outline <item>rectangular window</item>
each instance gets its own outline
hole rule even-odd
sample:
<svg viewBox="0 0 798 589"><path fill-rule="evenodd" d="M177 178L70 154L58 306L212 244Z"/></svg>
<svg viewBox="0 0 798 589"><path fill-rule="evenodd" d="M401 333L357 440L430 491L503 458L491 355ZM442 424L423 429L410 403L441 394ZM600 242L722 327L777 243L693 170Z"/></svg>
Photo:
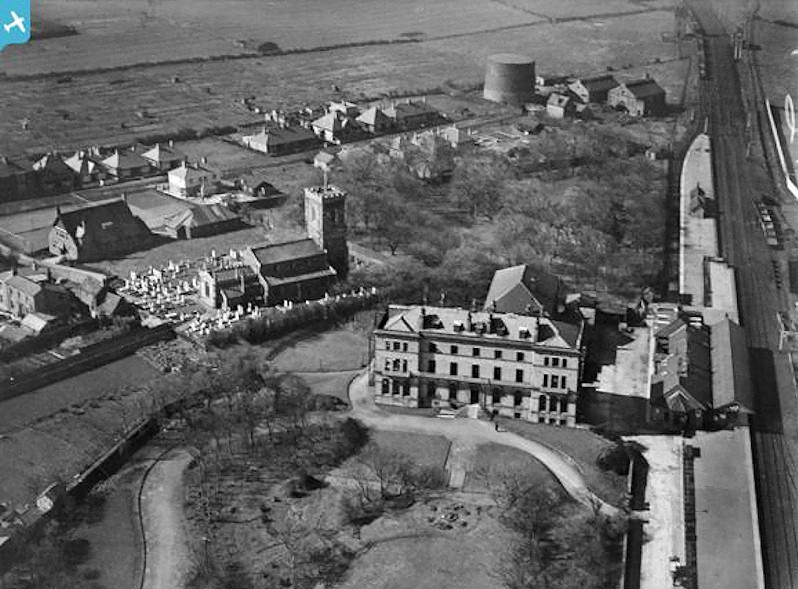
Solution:
<svg viewBox="0 0 798 589"><path fill-rule="evenodd" d="M502 359L503 354L501 350L495 350L494 353L494 358L497 359Z"/></svg>
<svg viewBox="0 0 798 589"><path fill-rule="evenodd" d="M479 357L481 354L481 352L480 348L476 347L475 346L472 350L472 356L475 357Z"/></svg>
<svg viewBox="0 0 798 589"><path fill-rule="evenodd" d="M408 350L408 343L404 343L403 342L402 347L403 352L407 352Z"/></svg>
<svg viewBox="0 0 798 589"><path fill-rule="evenodd" d="M551 378L551 387L554 388L558 388L559 382L559 377L556 375L552 375Z"/></svg>
<svg viewBox="0 0 798 589"><path fill-rule="evenodd" d="M550 358L548 357L544 357L544 366L549 366L550 360Z"/></svg>
<svg viewBox="0 0 798 589"><path fill-rule="evenodd" d="M390 371L391 367L391 361L390 359L386 359L385 362L385 371Z"/></svg>
<svg viewBox="0 0 798 589"><path fill-rule="evenodd" d="M385 343L385 348L386 350L390 350L391 348L391 342L388 340L386 340Z"/></svg>
<svg viewBox="0 0 798 589"><path fill-rule="evenodd" d="M548 374L544 374L543 377L543 387L548 387L548 379L549 375Z"/></svg>
<svg viewBox="0 0 798 589"><path fill-rule="evenodd" d="M452 355L454 355L458 354L459 351L458 346L454 345L452 345L450 350Z"/></svg>
<svg viewBox="0 0 798 589"><path fill-rule="evenodd" d="M408 368L408 364L407 360L403 360L402 363L402 370L403 372L407 372Z"/></svg>
<svg viewBox="0 0 798 589"><path fill-rule="evenodd" d="M399 351L400 349L400 342L393 342L393 350L395 351Z"/></svg>
<svg viewBox="0 0 798 589"><path fill-rule="evenodd" d="M565 389L567 386L566 382L567 380L565 376L562 376L561 379L561 388Z"/></svg>
<svg viewBox="0 0 798 589"><path fill-rule="evenodd" d="M567 359L563 358L565 359L562 359L562 366L563 368L567 368Z"/></svg>
<svg viewBox="0 0 798 589"><path fill-rule="evenodd" d="M558 367L560 362L560 358L556 357L552 358L552 366L554 367Z"/></svg>
<svg viewBox="0 0 798 589"><path fill-rule="evenodd" d="M493 379L496 380L501 380L501 368L499 367L494 367L493 370Z"/></svg>
<svg viewBox="0 0 798 589"><path fill-rule="evenodd" d="M515 373L515 380L518 384L523 382L523 370L519 369L517 369Z"/></svg>
<svg viewBox="0 0 798 589"><path fill-rule="evenodd" d="M516 357L517 361L522 362L525 360L525 354L522 352L517 352Z"/></svg>
<svg viewBox="0 0 798 589"><path fill-rule="evenodd" d="M437 353L438 351L437 345L433 342L430 342L429 345L429 352L432 353Z"/></svg>
<svg viewBox="0 0 798 589"><path fill-rule="evenodd" d="M479 378L480 376L480 369L479 365L472 365L472 367L471 374L472 378Z"/></svg>
<svg viewBox="0 0 798 589"><path fill-rule="evenodd" d="M431 373L435 373L436 369L436 364L434 360L429 360L428 363L428 372Z"/></svg>
<svg viewBox="0 0 798 589"><path fill-rule="evenodd" d="M456 362L452 362L451 364L450 362L450 375L454 376L458 375L458 365Z"/></svg>

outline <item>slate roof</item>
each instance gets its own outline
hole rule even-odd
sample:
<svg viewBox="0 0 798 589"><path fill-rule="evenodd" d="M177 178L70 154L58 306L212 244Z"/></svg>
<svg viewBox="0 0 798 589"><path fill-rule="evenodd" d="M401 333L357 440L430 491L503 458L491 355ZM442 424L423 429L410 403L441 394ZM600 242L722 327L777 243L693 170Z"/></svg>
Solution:
<svg viewBox="0 0 798 589"><path fill-rule="evenodd" d="M338 111L331 111L311 123L314 128L332 132L333 133L343 130L347 125L350 119L345 115Z"/></svg>
<svg viewBox="0 0 798 589"><path fill-rule="evenodd" d="M326 277L332 277L336 276L335 270L328 266L327 268L307 273L283 277L276 277L268 275L263 276L269 286L277 286L299 282L303 282L314 279Z"/></svg>
<svg viewBox="0 0 798 589"><path fill-rule="evenodd" d="M8 288L16 290L30 296L34 296L42 291L43 287L39 284L25 277L17 275L9 277L5 282L5 284Z"/></svg>
<svg viewBox="0 0 798 589"><path fill-rule="evenodd" d="M287 127L281 128L273 127L252 136L245 137L244 139L250 142L265 145L272 146L289 145L294 143L311 141L317 139L316 135L310 130L300 127Z"/></svg>
<svg viewBox="0 0 798 589"><path fill-rule="evenodd" d="M306 238L289 242L256 246L252 247L251 250L255 257L261 265L265 265L322 255L324 254L323 250L310 238Z"/></svg>
<svg viewBox="0 0 798 589"><path fill-rule="evenodd" d="M178 178L185 181L206 179L213 176L212 172L203 168L196 168L192 166L187 166L185 164L168 172L168 176Z"/></svg>
<svg viewBox="0 0 798 589"><path fill-rule="evenodd" d="M121 242L125 240L131 240L135 241L148 238L149 234L143 222L133 214L124 200L120 199L96 204L67 212L58 211L54 225L61 223L66 231L74 238L78 227L85 225L86 235L91 234L93 239L98 242Z"/></svg>
<svg viewBox="0 0 798 589"><path fill-rule="evenodd" d="M423 330L482 340L492 340L520 342L573 351L576 349L573 331L564 332L560 330L565 324L545 318L538 318L510 313L470 312L461 308L409 306L400 306L394 305L388 310L392 313L382 330L387 331L418 332L423 308L425 316ZM488 329L481 332L459 328L466 325L470 313L472 325L482 324L486 326L493 320L494 329L492 334ZM529 337L521 337L522 330L529 332Z"/></svg>
<svg viewBox="0 0 798 589"><path fill-rule="evenodd" d="M665 90L658 85L654 79L642 79L622 84L638 99L642 99L665 94Z"/></svg>
<svg viewBox="0 0 798 589"><path fill-rule="evenodd" d="M367 125L376 126L387 123L391 120L389 118L379 107L371 107L358 116L356 120Z"/></svg>
<svg viewBox="0 0 798 589"><path fill-rule="evenodd" d="M142 154L143 157L152 161L160 163L170 163L179 160L186 160L186 155L171 147L163 146L159 143Z"/></svg>
<svg viewBox="0 0 798 589"><path fill-rule="evenodd" d="M169 217L164 220L164 226L172 228L177 228L183 226L193 228L206 226L233 221L240 218L236 214L231 211L224 205L192 205L192 206L177 213Z"/></svg>
<svg viewBox="0 0 798 589"><path fill-rule="evenodd" d="M544 271L538 271L530 265L518 265L496 271L485 299L485 309L490 310L495 302L497 311L524 314L528 313L528 308L533 312L540 309L552 315L557 314L559 304L565 302L566 288L563 282L559 277Z"/></svg>
<svg viewBox="0 0 798 589"><path fill-rule="evenodd" d="M577 80L590 92L602 92L607 91L618 86L619 84L615 78L611 75L603 75L588 78L584 78Z"/></svg>
<svg viewBox="0 0 798 589"><path fill-rule="evenodd" d="M408 102L410 103L400 103L387 107L383 112L390 118L399 121L403 119L418 116L438 115L438 111L422 103Z"/></svg>
<svg viewBox="0 0 798 589"><path fill-rule="evenodd" d="M37 171L54 175L67 176L73 176L74 172L64 161L58 154L47 154L33 164L33 169Z"/></svg>
<svg viewBox="0 0 798 589"><path fill-rule="evenodd" d="M126 170L135 168L150 167L150 162L138 153L132 151L124 150L121 151L117 150L113 154L102 161L103 165L109 168Z"/></svg>
<svg viewBox="0 0 798 589"><path fill-rule="evenodd" d="M97 167L97 163L86 156L81 154L81 152L77 152L63 161L74 172L80 175L85 175L92 174Z"/></svg>
<svg viewBox="0 0 798 589"><path fill-rule="evenodd" d="M728 318L710 327L712 375L713 405L717 408L736 403L749 412L753 411L754 405L752 381L748 359L748 350L744 330Z"/></svg>

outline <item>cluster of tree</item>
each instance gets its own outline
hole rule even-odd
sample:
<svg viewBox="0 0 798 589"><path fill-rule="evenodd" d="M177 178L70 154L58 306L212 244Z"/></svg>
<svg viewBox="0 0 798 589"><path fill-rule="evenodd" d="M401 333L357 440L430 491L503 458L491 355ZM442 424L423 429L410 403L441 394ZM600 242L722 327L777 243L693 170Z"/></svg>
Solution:
<svg viewBox="0 0 798 589"><path fill-rule="evenodd" d="M438 490L446 486L448 481L446 472L439 468L417 465L407 455L392 449L381 447L376 442L370 442L358 455L353 466L350 470L350 474L356 485L357 492L354 496L347 498L344 505L351 523L358 525L368 522L382 514L388 505L408 505L413 503L419 495L429 491Z"/></svg>
<svg viewBox="0 0 798 589"><path fill-rule="evenodd" d="M325 472L356 453L369 442L368 430L354 419L327 419L325 415L316 413L317 399L303 380L295 375L276 373L253 352L234 348L218 352L204 365L184 372L180 379L185 390L191 391L175 416L186 442L198 450L191 472L190 496L203 536L214 546L223 546L218 537L221 523L238 523L230 512L230 480L243 487L251 477L253 465L267 469L270 477L284 478L295 482L297 497L308 481L321 484L311 473ZM282 547L287 555L280 581L295 587L313 587L320 581L328 581L339 578L352 556L335 542L311 548L302 540L318 531L302 519L287 513L278 519L263 511L262 523L276 544ZM189 586L197 588L210 587L252 587L252 569L237 559L237 555L212 550L205 553Z"/></svg>
<svg viewBox="0 0 798 589"><path fill-rule="evenodd" d="M501 564L501 575L508 589L608 589L617 587L621 572L623 541L626 525L625 517L604 515L596 505L593 510L574 504L565 498L561 490L544 485L531 484L514 471L505 469L493 475L493 493L498 505L503 509L503 519L517 534L517 540Z"/></svg>

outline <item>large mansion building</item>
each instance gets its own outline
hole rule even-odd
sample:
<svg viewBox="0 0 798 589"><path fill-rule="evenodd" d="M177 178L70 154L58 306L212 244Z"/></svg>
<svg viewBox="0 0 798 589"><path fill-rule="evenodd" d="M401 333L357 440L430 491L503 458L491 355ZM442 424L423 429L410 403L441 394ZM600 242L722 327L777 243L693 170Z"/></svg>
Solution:
<svg viewBox="0 0 798 589"><path fill-rule="evenodd" d="M460 308L391 305L383 324L375 332L375 353L374 372L377 403L415 407L479 404L487 411L535 422L571 426L575 425L576 399L581 364L580 357L582 326L539 315L520 315L511 313L473 312Z"/></svg>

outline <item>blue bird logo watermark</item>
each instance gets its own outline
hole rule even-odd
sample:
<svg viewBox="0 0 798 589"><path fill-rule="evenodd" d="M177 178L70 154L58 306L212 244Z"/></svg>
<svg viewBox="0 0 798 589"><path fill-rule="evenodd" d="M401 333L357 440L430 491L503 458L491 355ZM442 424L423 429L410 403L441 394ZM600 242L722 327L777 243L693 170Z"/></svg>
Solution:
<svg viewBox="0 0 798 589"><path fill-rule="evenodd" d="M0 51L7 45L27 43L30 39L31 30L30 15L30 0L0 0Z"/></svg>

